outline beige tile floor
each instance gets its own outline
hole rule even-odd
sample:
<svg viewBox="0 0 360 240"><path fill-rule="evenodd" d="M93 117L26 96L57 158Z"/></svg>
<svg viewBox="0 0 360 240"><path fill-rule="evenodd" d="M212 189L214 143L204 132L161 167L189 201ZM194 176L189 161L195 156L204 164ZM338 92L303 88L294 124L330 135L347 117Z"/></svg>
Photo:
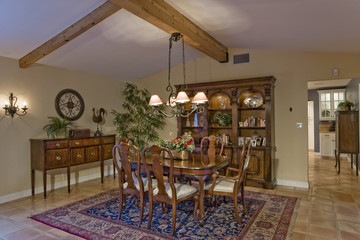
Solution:
<svg viewBox="0 0 360 240"><path fill-rule="evenodd" d="M255 191L260 191L298 197L302 199L299 208L292 239L306 239L310 240L335 239L347 240L360 239L360 177L356 176L355 171L350 168L350 163L345 160L342 161L342 170L340 175L336 174L333 159L319 158L310 153L309 164L309 171L310 189L278 186L273 190L267 190L252 188L246 188ZM48 198L44 200L42 194L37 194L33 197L29 197L6 203L0 205L0 240L13 240L34 239L38 240L47 239L82 239L75 236L59 230L44 225L28 218L31 215L43 212L43 211L61 206L71 202L85 198L116 187L118 183L110 176L105 178L104 184L100 184L99 179L72 185L70 194L67 193L66 187L48 192Z"/></svg>

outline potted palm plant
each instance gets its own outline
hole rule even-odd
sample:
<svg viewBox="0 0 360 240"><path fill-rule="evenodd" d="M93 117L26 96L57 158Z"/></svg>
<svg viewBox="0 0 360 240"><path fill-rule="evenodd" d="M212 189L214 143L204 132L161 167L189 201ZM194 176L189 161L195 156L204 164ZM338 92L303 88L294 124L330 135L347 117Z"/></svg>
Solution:
<svg viewBox="0 0 360 240"><path fill-rule="evenodd" d="M49 118L49 122L43 128L44 131L46 131L48 137L55 138L59 136L57 135L64 133L64 136L66 139L68 131L71 128L69 127L75 126L75 123L64 118L54 117L47 117Z"/></svg>

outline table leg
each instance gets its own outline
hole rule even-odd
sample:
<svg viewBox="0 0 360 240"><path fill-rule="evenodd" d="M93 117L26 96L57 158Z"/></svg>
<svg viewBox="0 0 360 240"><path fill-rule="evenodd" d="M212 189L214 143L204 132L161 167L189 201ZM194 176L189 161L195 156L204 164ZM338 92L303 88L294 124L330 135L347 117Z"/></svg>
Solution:
<svg viewBox="0 0 360 240"><path fill-rule="evenodd" d="M335 154L335 168L337 168L337 160L338 162L337 155L337 150L336 149L334 150Z"/></svg>
<svg viewBox="0 0 360 240"><path fill-rule="evenodd" d="M46 192L47 178L46 171L43 171L43 181L44 195L44 199L46 199Z"/></svg>
<svg viewBox="0 0 360 240"><path fill-rule="evenodd" d="M356 175L358 176L359 175L358 172L359 172L358 169L358 154L357 152L355 156L356 166Z"/></svg>
<svg viewBox="0 0 360 240"><path fill-rule="evenodd" d="M338 167L338 175L340 172L340 152L338 153L336 159L337 157Z"/></svg>
<svg viewBox="0 0 360 240"><path fill-rule="evenodd" d="M68 193L70 193L70 166L68 166L67 169L67 179L68 189Z"/></svg>
<svg viewBox="0 0 360 240"><path fill-rule="evenodd" d="M100 165L101 171L101 183L103 183L104 173L104 160L102 156L100 163L101 167Z"/></svg>
<svg viewBox="0 0 360 240"><path fill-rule="evenodd" d="M32 197L35 193L35 170L33 169L31 169L31 179L32 193Z"/></svg>
<svg viewBox="0 0 360 240"><path fill-rule="evenodd" d="M199 204L200 216L199 218L200 226L204 226L204 219L205 215L204 204L204 184L206 177L207 176L195 176L195 177L199 182Z"/></svg>

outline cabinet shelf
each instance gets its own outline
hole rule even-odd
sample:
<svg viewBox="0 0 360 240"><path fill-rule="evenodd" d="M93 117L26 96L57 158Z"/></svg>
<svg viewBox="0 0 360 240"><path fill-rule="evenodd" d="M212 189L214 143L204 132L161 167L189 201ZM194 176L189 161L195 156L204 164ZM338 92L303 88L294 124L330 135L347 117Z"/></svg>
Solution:
<svg viewBox="0 0 360 240"><path fill-rule="evenodd" d="M266 127L237 127L240 129L266 129Z"/></svg>
<svg viewBox="0 0 360 240"><path fill-rule="evenodd" d="M221 108L208 108L208 111L232 111L232 109L230 108L223 109Z"/></svg>
<svg viewBox="0 0 360 240"><path fill-rule="evenodd" d="M232 126L210 126L209 129L232 129Z"/></svg>
<svg viewBox="0 0 360 240"><path fill-rule="evenodd" d="M246 110L250 111L259 110L265 110L265 107L252 108L246 107L240 107L237 109L242 111Z"/></svg>
<svg viewBox="0 0 360 240"><path fill-rule="evenodd" d="M182 128L183 128L186 129L184 128L189 129L201 129L204 127L200 126L182 126Z"/></svg>

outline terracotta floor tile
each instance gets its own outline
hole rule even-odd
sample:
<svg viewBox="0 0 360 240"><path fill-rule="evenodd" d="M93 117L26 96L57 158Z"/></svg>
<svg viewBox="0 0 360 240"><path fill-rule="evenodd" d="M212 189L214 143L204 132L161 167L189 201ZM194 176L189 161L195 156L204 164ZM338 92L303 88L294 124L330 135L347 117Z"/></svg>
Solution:
<svg viewBox="0 0 360 240"><path fill-rule="evenodd" d="M338 175L334 167L334 159L330 158L321 158L313 153L309 153L309 189L299 188L284 186L277 186L274 190L246 187L252 191L263 192L273 194L279 194L301 198L296 221L295 222L291 239L296 240L324 240L334 239L345 240L360 239L360 177L355 174L354 169L350 169L350 163L342 160L341 174ZM34 196L24 198L6 203L0 204L0 240L19 239L33 240L38 239L67 239L72 240L80 238L30 219L29 216L73 202L117 187L117 180L112 176L104 177L104 184L101 184L99 179L89 180L89 181L71 185L71 192L67 193L67 187L47 191L48 195L47 199L43 199L43 194L39 193Z"/></svg>

